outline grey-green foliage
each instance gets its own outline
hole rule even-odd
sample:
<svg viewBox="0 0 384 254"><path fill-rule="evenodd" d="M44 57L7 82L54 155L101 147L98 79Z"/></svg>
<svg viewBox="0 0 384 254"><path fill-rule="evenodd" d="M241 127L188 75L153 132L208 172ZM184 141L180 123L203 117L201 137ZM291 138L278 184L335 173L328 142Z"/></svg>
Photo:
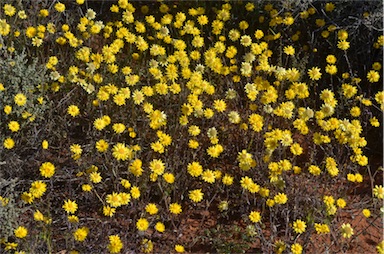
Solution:
<svg viewBox="0 0 384 254"><path fill-rule="evenodd" d="M47 70L44 65L38 63L36 59L29 59L29 56L24 52L16 52L11 53L6 49L2 48L0 51L0 83L4 85L5 90L0 93L0 110L1 122L4 123L9 117L16 121L16 117L22 116L22 113L27 112L36 117L42 116L47 107L46 103L40 104L37 99L44 95L44 89L48 80ZM23 107L17 106L14 102L14 96L19 93L24 94L27 98L27 102ZM5 105L9 105L13 108L11 115L5 115L3 109Z"/></svg>
<svg viewBox="0 0 384 254"><path fill-rule="evenodd" d="M17 225L18 220L19 216L22 212L22 208L18 207L15 201L18 197L16 197L15 192L15 188L17 184L18 179L7 180L0 178L0 196L9 200L7 203L0 202L0 239L4 239L7 240L9 236L13 235L13 231Z"/></svg>
<svg viewBox="0 0 384 254"><path fill-rule="evenodd" d="M0 178L3 177L7 180L11 180L15 177L19 175L24 166L25 156L20 154L23 150L35 146L30 140L31 136L31 130L40 129L46 113L49 108L49 102L45 95L48 78L47 70L44 64L38 63L36 59L31 59L29 55L25 52L10 52L8 49L0 48L0 83L4 88L0 93L0 164L7 163L7 167L0 165ZM12 138L21 149L5 149L3 145L4 140L9 137ZM14 100L15 95L20 93L25 95L27 99L26 105L18 106ZM8 127L9 121L17 121L20 126L19 132L12 132ZM4 107L8 105L13 108L9 114L5 114ZM39 98L43 99L39 103ZM0 191L2 186L0 184Z"/></svg>

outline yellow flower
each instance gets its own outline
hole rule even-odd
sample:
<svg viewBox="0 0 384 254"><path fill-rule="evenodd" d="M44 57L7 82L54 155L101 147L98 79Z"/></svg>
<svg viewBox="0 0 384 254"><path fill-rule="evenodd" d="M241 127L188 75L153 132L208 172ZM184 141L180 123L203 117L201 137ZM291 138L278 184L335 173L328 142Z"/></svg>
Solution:
<svg viewBox="0 0 384 254"><path fill-rule="evenodd" d="M315 22L318 27L323 27L325 24L325 20L323 19L316 19Z"/></svg>
<svg viewBox="0 0 384 254"><path fill-rule="evenodd" d="M380 91L375 94L375 99L377 103L379 103L383 108L384 102L384 91Z"/></svg>
<svg viewBox="0 0 384 254"><path fill-rule="evenodd" d="M251 114L248 119L250 124L251 124L252 128L255 132L259 132L261 131L263 127L264 119L261 115L254 113L255 114Z"/></svg>
<svg viewBox="0 0 384 254"><path fill-rule="evenodd" d="M228 114L229 122L230 122L234 124L239 124L241 122L241 118L238 112L236 111L232 111Z"/></svg>
<svg viewBox="0 0 384 254"><path fill-rule="evenodd" d="M322 74L320 71L320 68L316 67L312 67L312 68L307 71L309 72L307 72L311 80L319 80L321 78Z"/></svg>
<svg viewBox="0 0 384 254"><path fill-rule="evenodd" d="M4 106L4 111L7 115L11 113L12 111L12 106L8 105Z"/></svg>
<svg viewBox="0 0 384 254"><path fill-rule="evenodd" d="M16 236L18 238L25 238L27 236L28 232L28 231L25 227L21 226L20 226L18 227L14 230L15 237Z"/></svg>
<svg viewBox="0 0 384 254"><path fill-rule="evenodd" d="M203 171L203 169L199 162L191 162L193 163L189 163L187 167L187 170L190 175L194 177L197 177L201 175Z"/></svg>
<svg viewBox="0 0 384 254"><path fill-rule="evenodd" d="M79 222L79 220L78 216L74 215L68 215L67 218L69 222L75 224Z"/></svg>
<svg viewBox="0 0 384 254"><path fill-rule="evenodd" d="M261 221L261 217L260 212L256 211L252 211L249 215L249 219L252 221L250 222L257 223Z"/></svg>
<svg viewBox="0 0 384 254"><path fill-rule="evenodd" d="M142 161L139 159L135 159L134 162L133 160L129 166L129 169L131 173L135 175L137 177L141 176L143 172L142 165Z"/></svg>
<svg viewBox="0 0 384 254"><path fill-rule="evenodd" d="M208 119L212 118L214 114L214 111L212 109L208 108L207 107L204 111L204 117Z"/></svg>
<svg viewBox="0 0 384 254"><path fill-rule="evenodd" d="M290 46L285 46L284 49L283 48L285 54L292 56L295 54L295 48L294 50L293 46L289 45Z"/></svg>
<svg viewBox="0 0 384 254"><path fill-rule="evenodd" d="M348 32L345 30L342 29L338 31L337 36L338 34L338 39L341 40L346 40L348 37Z"/></svg>
<svg viewBox="0 0 384 254"><path fill-rule="evenodd" d="M375 127L379 127L380 126L380 122L379 121L376 117L373 117L369 120L371 125Z"/></svg>
<svg viewBox="0 0 384 254"><path fill-rule="evenodd" d="M190 139L188 143L188 146L193 149L197 149L199 146L199 142L196 140Z"/></svg>
<svg viewBox="0 0 384 254"><path fill-rule="evenodd" d="M139 231L144 231L148 229L149 225L149 224L148 220L144 218L140 218L136 223L136 226Z"/></svg>
<svg viewBox="0 0 384 254"><path fill-rule="evenodd" d="M34 212L34 216L33 214L35 220L38 221L43 221L44 219L44 215L38 210Z"/></svg>
<svg viewBox="0 0 384 254"><path fill-rule="evenodd" d="M326 224L315 223L315 229L318 235L319 234L326 234L330 232L329 226Z"/></svg>
<svg viewBox="0 0 384 254"><path fill-rule="evenodd" d="M246 176L242 177L240 181L241 187L247 190L251 187L254 182L253 181L250 177Z"/></svg>
<svg viewBox="0 0 384 254"><path fill-rule="evenodd" d="M124 124L120 123L114 123L112 127L115 133L119 134L125 131L126 128Z"/></svg>
<svg viewBox="0 0 384 254"><path fill-rule="evenodd" d="M26 104L27 98L24 94L19 93L14 96L14 101L18 106L22 106Z"/></svg>
<svg viewBox="0 0 384 254"><path fill-rule="evenodd" d="M174 248L177 253L183 253L185 250L183 246L178 244L174 246L176 247Z"/></svg>
<svg viewBox="0 0 384 254"><path fill-rule="evenodd" d="M132 159L133 155L133 151L131 148L125 147L127 146L123 143L117 143L112 149L112 156L118 160L126 161L124 160Z"/></svg>
<svg viewBox="0 0 384 254"><path fill-rule="evenodd" d="M83 184L82 186L82 190L85 192L90 192L92 190L92 186L88 184Z"/></svg>
<svg viewBox="0 0 384 254"><path fill-rule="evenodd" d="M373 190L373 195L379 199L383 199L384 197L384 189L382 185L375 185L374 189Z"/></svg>
<svg viewBox="0 0 384 254"><path fill-rule="evenodd" d="M285 245L284 241L280 240L276 240L274 244L274 251L276 252L273 252L277 254L281 254L285 251L286 247L286 243Z"/></svg>
<svg viewBox="0 0 384 254"><path fill-rule="evenodd" d="M75 117L80 114L80 112L79 108L75 105L70 105L67 110L67 113L73 117Z"/></svg>
<svg viewBox="0 0 384 254"><path fill-rule="evenodd" d="M80 242L84 241L88 234L89 230L87 227L82 227L78 229L73 233L73 235L75 240Z"/></svg>
<svg viewBox="0 0 384 254"><path fill-rule="evenodd" d="M9 16L13 16L16 12L16 8L9 4L5 4L3 7L3 8L5 15Z"/></svg>
<svg viewBox="0 0 384 254"><path fill-rule="evenodd" d="M180 214L182 212L182 208L181 205L180 205L177 203L172 203L171 205L170 203L169 210L172 214Z"/></svg>
<svg viewBox="0 0 384 254"><path fill-rule="evenodd" d="M42 143L42 147L44 150L48 149L49 144L47 140L43 140Z"/></svg>
<svg viewBox="0 0 384 254"><path fill-rule="evenodd" d="M293 155L301 155L303 151L303 150L299 143L294 143L290 146L290 150Z"/></svg>
<svg viewBox="0 0 384 254"><path fill-rule="evenodd" d="M31 185L30 192L34 198L40 198L45 193L46 189L46 184L44 182L40 181L34 181Z"/></svg>
<svg viewBox="0 0 384 254"><path fill-rule="evenodd" d="M121 183L124 188L129 189L131 186L131 182L130 184L129 180L125 179L123 179L122 178Z"/></svg>
<svg viewBox="0 0 384 254"><path fill-rule="evenodd" d="M299 219L297 220L293 223L293 229L296 233L300 234L305 232L306 228L306 223L303 221Z"/></svg>
<svg viewBox="0 0 384 254"><path fill-rule="evenodd" d="M192 201L197 203L198 202L202 201L203 199L203 197L204 193L200 190L202 189L197 189L189 191L189 197Z"/></svg>
<svg viewBox="0 0 384 254"><path fill-rule="evenodd" d="M224 148L219 144L215 144L217 145L211 146L207 149L207 154L213 158L215 158L219 157L222 152L223 152Z"/></svg>
<svg viewBox="0 0 384 254"><path fill-rule="evenodd" d="M229 203L227 202L229 201L221 201L218 206L218 209L222 212L228 210Z"/></svg>
<svg viewBox="0 0 384 254"><path fill-rule="evenodd" d="M148 203L150 204L147 204L145 208L146 212L147 212L151 215L157 214L158 213L158 209L156 205L157 204L152 203Z"/></svg>
<svg viewBox="0 0 384 254"><path fill-rule="evenodd" d="M276 204L284 204L286 203L288 199L286 195L287 194L282 193L278 193L275 197L274 195L274 200Z"/></svg>
<svg viewBox="0 0 384 254"><path fill-rule="evenodd" d="M378 72L374 70L370 70L367 74L367 78L370 83L375 83L379 81L380 77L379 73Z"/></svg>
<svg viewBox="0 0 384 254"><path fill-rule="evenodd" d="M258 29L259 30L256 30L254 34L255 38L259 40L260 39L264 37L264 32L263 31Z"/></svg>
<svg viewBox="0 0 384 254"><path fill-rule="evenodd" d="M208 21L209 21L207 16L205 15L200 15L197 19L198 23L202 26L206 25L207 23L208 25Z"/></svg>
<svg viewBox="0 0 384 254"><path fill-rule="evenodd" d="M326 2L325 7L326 12L331 12L335 9L335 5L332 3L327 3Z"/></svg>
<svg viewBox="0 0 384 254"><path fill-rule="evenodd" d="M219 112L224 112L226 110L226 106L227 106L225 102L226 101L219 99L221 100L214 100L214 104L213 105L215 109Z"/></svg>
<svg viewBox="0 0 384 254"><path fill-rule="evenodd" d="M155 226L155 229L159 232L161 233L165 231L165 225L161 222L157 222Z"/></svg>
<svg viewBox="0 0 384 254"><path fill-rule="evenodd" d="M308 170L311 174L316 176L320 175L321 171L321 170L318 166L312 165L310 165L308 169Z"/></svg>
<svg viewBox="0 0 384 254"><path fill-rule="evenodd" d="M372 68L377 71L381 69L382 67L381 63L377 62L375 62L372 64ZM0 90L1 92L1 88Z"/></svg>
<svg viewBox="0 0 384 254"><path fill-rule="evenodd" d="M5 251L10 250L16 250L16 249L18 245L18 243L12 242L6 242L5 240L1 239L1 243L4 243L5 247L4 249Z"/></svg>
<svg viewBox="0 0 384 254"><path fill-rule="evenodd" d="M338 175L339 171L337 167L337 164L334 158L330 157L327 157L326 160L326 168L328 173L333 177Z"/></svg>
<svg viewBox="0 0 384 254"><path fill-rule="evenodd" d="M195 125L191 125L188 129L189 134L192 136L196 136L200 134L200 132L201 132L199 127Z"/></svg>
<svg viewBox="0 0 384 254"><path fill-rule="evenodd" d="M139 105L144 101L145 97L144 93L142 91L136 90L135 90L132 95L132 99L133 99L135 104L138 105Z"/></svg>
<svg viewBox="0 0 384 254"><path fill-rule="evenodd" d="M13 139L8 137L8 138L5 139L3 143L4 148L8 149L12 149L15 145L15 143Z"/></svg>
<svg viewBox="0 0 384 254"><path fill-rule="evenodd" d="M349 223L345 224L344 222L341 227L341 233L344 238L349 238L354 234L353 229Z"/></svg>
<svg viewBox="0 0 384 254"><path fill-rule="evenodd" d="M101 182L102 178L103 177L101 177L99 172L92 172L89 177L91 182L96 183L97 183Z"/></svg>
<svg viewBox="0 0 384 254"><path fill-rule="evenodd" d="M108 206L104 206L103 208L103 212L104 216L112 217L116 211L116 208L115 208Z"/></svg>
<svg viewBox="0 0 384 254"><path fill-rule="evenodd" d="M326 62L330 64L332 64L336 63L337 59L334 55L328 55L326 58Z"/></svg>
<svg viewBox="0 0 384 254"><path fill-rule="evenodd" d="M10 33L11 29L11 27L7 22L5 19L0 19L0 35L5 36L6 36ZM1 90L0 88L0 91L4 91L4 87L3 86Z"/></svg>
<svg viewBox="0 0 384 254"><path fill-rule="evenodd" d="M244 21L240 21L239 26L240 29L242 30L246 30L249 26L248 22Z"/></svg>
<svg viewBox="0 0 384 254"><path fill-rule="evenodd" d="M105 128L106 126L106 125L105 121L101 118L96 118L98 119L95 119L93 123L94 127L98 130L101 130Z"/></svg>
<svg viewBox="0 0 384 254"><path fill-rule="evenodd" d="M80 145L78 144L72 144L70 147L70 151L75 155L81 155L82 153L82 149Z"/></svg>
<svg viewBox="0 0 384 254"><path fill-rule="evenodd" d="M106 140L100 139L102 140L97 141L95 145L96 148L98 152L104 152L108 149L109 145L108 142L104 141Z"/></svg>
<svg viewBox="0 0 384 254"><path fill-rule="evenodd" d="M139 188L137 186L133 186L130 191L132 198L137 199L139 198L141 194L140 195L140 191Z"/></svg>
<svg viewBox="0 0 384 254"><path fill-rule="evenodd" d="M129 203L131 200L131 195L128 193L124 192L120 192L118 195L120 199L120 205L125 205L129 204Z"/></svg>
<svg viewBox="0 0 384 254"><path fill-rule="evenodd" d="M39 12L39 16L43 17L47 17L49 15L49 11L46 9L41 9Z"/></svg>
<svg viewBox="0 0 384 254"><path fill-rule="evenodd" d="M203 173L202 174L202 179L206 182L210 183L214 183L215 181L215 175L213 171L208 169L206 171L205 169Z"/></svg>
<svg viewBox="0 0 384 254"><path fill-rule="evenodd" d="M155 159L151 161L149 167L153 173L157 174L158 175L162 175L164 172L165 166L163 162L161 162L163 161L159 159Z"/></svg>
<svg viewBox="0 0 384 254"><path fill-rule="evenodd" d="M363 177L360 173L356 173L355 176L355 181L359 183L361 183L363 181Z"/></svg>
<svg viewBox="0 0 384 254"><path fill-rule="evenodd" d="M350 43L348 41L344 40L340 40L337 45L338 48L342 50L346 50L350 47Z"/></svg>
<svg viewBox="0 0 384 254"><path fill-rule="evenodd" d="M351 108L350 111L351 116L356 117L360 116L360 114L361 112L359 107L355 106Z"/></svg>
<svg viewBox="0 0 384 254"><path fill-rule="evenodd" d="M291 248L292 254L301 254L303 249L301 245L297 243L293 244L292 244Z"/></svg>
<svg viewBox="0 0 384 254"><path fill-rule="evenodd" d="M347 174L347 180L351 182L356 182L356 176L353 174Z"/></svg>
<svg viewBox="0 0 384 254"><path fill-rule="evenodd" d="M240 41L241 45L242 45L246 47L250 46L252 44L252 40L250 36L248 35L243 35L242 37L241 35Z"/></svg>
<svg viewBox="0 0 384 254"><path fill-rule="evenodd" d="M15 121L11 121L8 123L8 127L12 132L16 132L19 131L20 127L19 123Z"/></svg>
<svg viewBox="0 0 384 254"><path fill-rule="evenodd" d="M362 212L365 217L368 218L370 217L371 213L369 209L363 209Z"/></svg>
<svg viewBox="0 0 384 254"><path fill-rule="evenodd" d="M227 174L225 174L222 179L222 181L224 185L228 185L228 186L233 184L233 179L235 179L231 176Z"/></svg>
<svg viewBox="0 0 384 254"><path fill-rule="evenodd" d="M337 73L337 69L336 65L328 64L325 69L326 73L330 73L328 74L333 75Z"/></svg>
<svg viewBox="0 0 384 254"><path fill-rule="evenodd" d="M68 200L64 201L64 205L61 207L68 213L75 213L77 210L78 206L76 202L75 201L71 201L69 198Z"/></svg>
<svg viewBox="0 0 384 254"><path fill-rule="evenodd" d="M20 10L19 12L18 10L18 17L21 19L27 19L28 16L26 14L24 10Z"/></svg>
<svg viewBox="0 0 384 254"><path fill-rule="evenodd" d="M122 201L121 197L118 193L114 192L112 194L108 194L106 197L106 202L112 207L118 207L122 205Z"/></svg>
<svg viewBox="0 0 384 254"><path fill-rule="evenodd" d="M48 178L52 177L55 172L55 166L50 162L44 162L40 167L40 172L42 176Z"/></svg>
<svg viewBox="0 0 384 254"><path fill-rule="evenodd" d="M141 242L141 251L145 253L152 253L153 249L153 242L151 240L144 238Z"/></svg>
<svg viewBox="0 0 384 254"><path fill-rule="evenodd" d="M229 32L228 36L231 41L237 41L240 37L241 35L239 31L235 29L231 29Z"/></svg>
<svg viewBox="0 0 384 254"><path fill-rule="evenodd" d="M272 199L267 199L266 201L266 205L269 207L273 207L275 205L275 201Z"/></svg>
<svg viewBox="0 0 384 254"><path fill-rule="evenodd" d="M377 253L382 254L384 254L384 240L379 243L378 244L376 247L376 249Z"/></svg>
<svg viewBox="0 0 384 254"><path fill-rule="evenodd" d="M109 241L108 248L111 253L119 253L123 247L123 244L119 236L120 235L110 235L109 237Z"/></svg>
<svg viewBox="0 0 384 254"><path fill-rule="evenodd" d="M357 88L356 87L349 84L342 84L343 95L347 98L348 98L348 99L353 97L357 92Z"/></svg>
<svg viewBox="0 0 384 254"><path fill-rule="evenodd" d="M64 7L66 6L62 3L59 2L55 4L54 7L57 12L64 12L66 7Z"/></svg>
<svg viewBox="0 0 384 254"><path fill-rule="evenodd" d="M255 6L253 3L249 2L245 5L245 9L250 12L254 10Z"/></svg>

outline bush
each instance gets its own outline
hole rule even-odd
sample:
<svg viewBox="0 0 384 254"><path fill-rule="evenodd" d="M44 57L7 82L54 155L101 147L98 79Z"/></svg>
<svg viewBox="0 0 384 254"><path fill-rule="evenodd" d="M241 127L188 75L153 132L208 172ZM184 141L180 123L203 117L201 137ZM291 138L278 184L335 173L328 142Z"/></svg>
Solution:
<svg viewBox="0 0 384 254"><path fill-rule="evenodd" d="M0 22L5 69L0 72L2 120L0 139L4 142L0 154L11 170L0 172L8 179L18 178L14 198L7 187L0 188L2 200L11 200L20 210L2 236L2 247L6 250L37 252L78 251L87 253L99 249L113 253L128 251L157 252L246 251L299 253L313 249L336 252L381 250L382 237L373 225L381 224L380 202L383 198L382 175L382 144L376 140L381 134L383 95L381 81L383 39L379 3L327 3L315 1L248 2L205 2L198 6L193 2L168 3L119 1L98 3L78 1L48 4L44 1L33 1L20 5L10 2L1 6L4 17ZM360 244L367 230L371 230L374 246L364 246ZM15 94L25 94L28 104L14 105ZM25 123L19 131L13 121ZM23 120L25 109L34 110ZM9 114L7 105L13 105Z"/></svg>

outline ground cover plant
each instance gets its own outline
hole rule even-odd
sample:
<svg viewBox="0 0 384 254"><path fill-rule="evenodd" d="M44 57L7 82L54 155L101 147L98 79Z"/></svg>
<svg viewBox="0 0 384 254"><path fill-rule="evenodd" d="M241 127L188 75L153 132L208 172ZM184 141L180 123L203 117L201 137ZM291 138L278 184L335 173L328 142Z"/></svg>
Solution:
<svg viewBox="0 0 384 254"><path fill-rule="evenodd" d="M384 208L382 129L384 102L382 71L384 43L382 1L173 1L1 0L0 14L0 253L177 253L186 252L255 253L384 253L382 220Z"/></svg>

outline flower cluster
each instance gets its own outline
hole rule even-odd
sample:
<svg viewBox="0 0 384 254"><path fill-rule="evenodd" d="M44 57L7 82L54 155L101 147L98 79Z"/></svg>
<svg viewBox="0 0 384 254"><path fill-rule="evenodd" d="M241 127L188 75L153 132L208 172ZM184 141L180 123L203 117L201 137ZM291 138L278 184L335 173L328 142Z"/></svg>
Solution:
<svg viewBox="0 0 384 254"><path fill-rule="evenodd" d="M111 253L119 253L129 249L145 252L161 251L163 240L172 245L166 251L183 252L194 247L183 236L183 223L190 222L189 215L213 213L220 218L240 217L248 226L244 233L266 253L289 251L300 254L310 247L314 238L341 235L340 245L360 234L353 221L345 220L344 213L357 208L349 193L363 184L369 187L382 172L377 168L372 176L369 132L379 133L384 105L384 93L378 85L382 80L382 58L373 53L369 58L370 64L360 68L352 62L359 50L357 42L351 38L354 32L340 20L346 10L337 4L320 2L312 7L271 4L218 2L206 3L206 7L192 6L187 3L139 3L122 0L115 1L103 9L108 15L104 16L85 6L83 0L71 4L56 2L51 6L43 1L37 1L35 13L22 6L6 3L1 6L0 33L0 48L11 60L2 64L14 67L20 65L14 58L19 48L26 47L30 58L38 58L43 68L41 81L29 71L30 79L15 75L14 79L0 71L0 115L5 123L0 126L1 158L21 150L30 143L26 135L34 134L32 171L22 187L27 189L19 195L24 207L35 212L30 222L18 223L14 230L15 241L4 237L0 243L6 250L22 251L28 247L26 240L36 233L50 235L53 227L62 233L69 232L65 249L90 251L91 246L100 246ZM375 183L368 201L358 207L366 220L373 223L373 215L380 216L378 206L384 195L383 186ZM372 31L369 37L370 49L366 51L383 52L384 36ZM48 103L54 120L42 115ZM27 126L40 116L39 129ZM0 196L0 205L7 206L6 197ZM32 88L23 85L31 80L35 82ZM72 10L79 10L78 14L71 16ZM35 52L47 52L45 57Z"/></svg>

